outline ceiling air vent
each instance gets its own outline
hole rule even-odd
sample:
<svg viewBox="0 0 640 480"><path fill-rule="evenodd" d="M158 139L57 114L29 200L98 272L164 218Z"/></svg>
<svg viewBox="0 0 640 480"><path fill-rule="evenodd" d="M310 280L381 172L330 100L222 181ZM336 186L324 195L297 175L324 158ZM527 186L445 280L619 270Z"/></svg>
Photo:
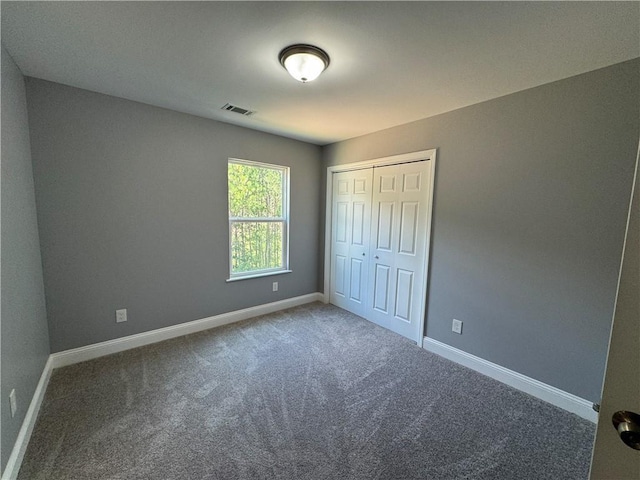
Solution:
<svg viewBox="0 0 640 480"><path fill-rule="evenodd" d="M250 110L227 103L221 108L224 110L236 113L247 116L251 116L256 112Z"/></svg>

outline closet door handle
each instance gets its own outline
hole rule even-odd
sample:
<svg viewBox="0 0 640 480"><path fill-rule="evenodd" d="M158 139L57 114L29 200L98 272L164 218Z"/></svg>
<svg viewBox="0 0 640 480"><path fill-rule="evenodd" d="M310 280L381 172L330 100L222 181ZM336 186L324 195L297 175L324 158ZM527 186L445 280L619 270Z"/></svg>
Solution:
<svg viewBox="0 0 640 480"><path fill-rule="evenodd" d="M362 256L365 256L367 254L363 253L362 252Z"/></svg>
<svg viewBox="0 0 640 480"><path fill-rule="evenodd" d="M379 256L377 255L373 258L378 259L379 259Z"/></svg>

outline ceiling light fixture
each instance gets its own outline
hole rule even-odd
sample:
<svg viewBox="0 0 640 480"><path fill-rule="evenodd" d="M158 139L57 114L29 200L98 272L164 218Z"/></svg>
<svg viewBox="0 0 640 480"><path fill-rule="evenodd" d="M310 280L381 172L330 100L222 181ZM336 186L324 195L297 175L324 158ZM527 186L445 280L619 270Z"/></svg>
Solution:
<svg viewBox="0 0 640 480"><path fill-rule="evenodd" d="M323 50L315 46L304 44L297 44L286 47L279 53L279 59L281 64L289 73L292 77L301 82L305 83L316 79L329 65L330 59L327 53Z"/></svg>

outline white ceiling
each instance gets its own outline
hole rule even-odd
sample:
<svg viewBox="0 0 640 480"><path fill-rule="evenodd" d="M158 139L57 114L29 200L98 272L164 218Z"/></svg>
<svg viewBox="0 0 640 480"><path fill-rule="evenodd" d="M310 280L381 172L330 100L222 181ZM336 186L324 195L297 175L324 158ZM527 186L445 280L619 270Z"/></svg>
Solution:
<svg viewBox="0 0 640 480"><path fill-rule="evenodd" d="M24 74L319 144L325 144L391 127L585 72L640 56L640 2L513 2L507 3L459 2L1 2L2 41ZM280 49L294 43L310 43L325 49L332 59L328 70L314 83L302 84L290 78L277 59ZM258 112L250 118L219 109L227 102Z"/></svg>

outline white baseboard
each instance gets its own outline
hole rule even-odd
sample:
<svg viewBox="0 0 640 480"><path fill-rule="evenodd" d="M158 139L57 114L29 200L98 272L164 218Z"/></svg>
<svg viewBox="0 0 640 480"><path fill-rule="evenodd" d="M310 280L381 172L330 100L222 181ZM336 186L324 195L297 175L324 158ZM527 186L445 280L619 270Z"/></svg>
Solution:
<svg viewBox="0 0 640 480"><path fill-rule="evenodd" d="M270 303L234 311L201 319L120 338L60 352L52 354L53 368L58 368L143 346L186 335L233 323L266 314L317 301L322 301L322 293L313 293Z"/></svg>
<svg viewBox="0 0 640 480"><path fill-rule="evenodd" d="M428 337L424 337L423 348L429 351L472 369L478 372L554 405L595 423L597 422L598 414L593 410L591 402L549 385L478 357Z"/></svg>
<svg viewBox="0 0 640 480"><path fill-rule="evenodd" d="M23 422L12 451L2 476L2 480L12 480L16 479L25 453L36 422L37 418L44 396L53 368L53 362L51 356L49 356L41 375Z"/></svg>

